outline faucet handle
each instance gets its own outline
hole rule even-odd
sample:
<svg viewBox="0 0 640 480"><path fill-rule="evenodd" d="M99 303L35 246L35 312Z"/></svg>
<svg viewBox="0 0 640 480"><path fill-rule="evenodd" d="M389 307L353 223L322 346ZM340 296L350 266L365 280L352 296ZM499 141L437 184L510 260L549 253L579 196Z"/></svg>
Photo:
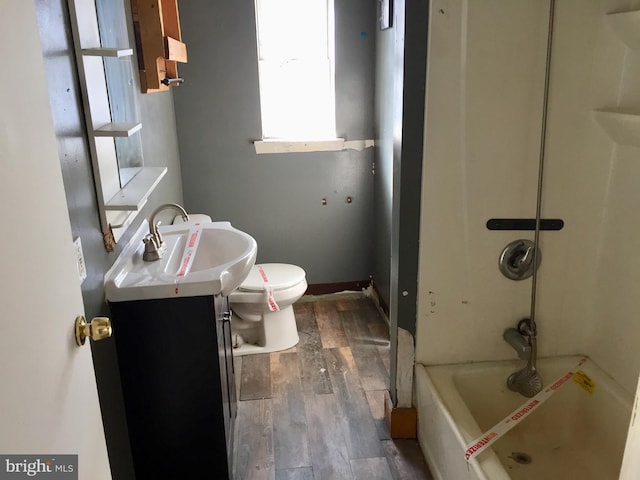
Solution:
<svg viewBox="0 0 640 480"><path fill-rule="evenodd" d="M159 248L163 245L164 241L158 228L161 224L162 223L159 219L154 226L154 235L157 243L157 247Z"/></svg>
<svg viewBox="0 0 640 480"><path fill-rule="evenodd" d="M156 245L155 244L155 240L154 235L150 234L148 234L144 236L142 240L145 245L145 249L151 248Z"/></svg>
<svg viewBox="0 0 640 480"><path fill-rule="evenodd" d="M524 270L528 268L531 264L533 260L533 253L534 251L533 246L528 246L524 254L516 258L515 263L517 268ZM523 242L523 247L525 246Z"/></svg>
<svg viewBox="0 0 640 480"><path fill-rule="evenodd" d="M161 257L158 250L159 244L158 246L157 240L153 234L148 234L143 237L143 241L145 248L143 255L143 261L152 261L157 260Z"/></svg>

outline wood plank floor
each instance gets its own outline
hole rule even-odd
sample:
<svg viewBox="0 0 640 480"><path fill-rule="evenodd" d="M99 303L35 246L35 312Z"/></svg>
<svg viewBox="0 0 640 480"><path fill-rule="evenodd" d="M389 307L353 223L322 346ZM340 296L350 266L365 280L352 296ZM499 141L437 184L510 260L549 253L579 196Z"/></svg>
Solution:
<svg viewBox="0 0 640 480"><path fill-rule="evenodd" d="M370 300L358 293L304 298L294 306L300 341L297 346L288 351L235 357L238 398L238 416L236 422L234 459L234 480L432 480L416 440L391 440L384 418L384 399L389 382L389 336L387 324Z"/></svg>

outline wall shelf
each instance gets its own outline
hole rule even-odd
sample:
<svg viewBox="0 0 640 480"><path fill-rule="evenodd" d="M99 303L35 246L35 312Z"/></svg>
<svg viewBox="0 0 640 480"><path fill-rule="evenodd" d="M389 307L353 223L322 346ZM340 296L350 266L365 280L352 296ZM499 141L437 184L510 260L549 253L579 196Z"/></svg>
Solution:
<svg viewBox="0 0 640 480"><path fill-rule="evenodd" d="M621 108L609 108L605 109L599 109L594 111L595 118L599 124L611 138L615 142L622 145L635 146L640 146L640 111Z"/></svg>
<svg viewBox="0 0 640 480"><path fill-rule="evenodd" d="M626 12L606 14L606 20L623 42L629 47L635 50L640 50L640 10Z"/></svg>
<svg viewBox="0 0 640 480"><path fill-rule="evenodd" d="M109 211L125 211L129 212L141 210L148 198L167 171L167 167L142 167L139 171L115 196L105 203L105 209Z"/></svg>
<svg viewBox="0 0 640 480"><path fill-rule="evenodd" d="M97 128L93 130L94 136L101 137L128 137L139 131L142 127L142 123L109 123L101 127Z"/></svg>
<svg viewBox="0 0 640 480"><path fill-rule="evenodd" d="M133 55L133 49L129 48L124 49L116 48L105 48L102 47L98 48L88 48L82 49L82 55L89 56L112 57L117 58L131 56Z"/></svg>

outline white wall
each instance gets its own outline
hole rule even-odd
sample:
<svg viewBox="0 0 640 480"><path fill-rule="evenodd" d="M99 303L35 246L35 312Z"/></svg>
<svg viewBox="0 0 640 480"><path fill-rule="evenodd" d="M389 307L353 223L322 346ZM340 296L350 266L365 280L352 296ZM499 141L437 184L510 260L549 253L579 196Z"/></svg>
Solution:
<svg viewBox="0 0 640 480"><path fill-rule="evenodd" d="M534 238L530 232L487 231L485 224L489 218L522 218L534 216L538 150L543 93L546 8L537 0L518 1L498 0L459 2L435 0L432 5L428 60L425 153L423 168L423 186L417 341L417 361L430 364L505 358L512 354L501 340L501 332L529 313L530 280L515 282L502 277L498 269L498 257L504 245L518 238Z"/></svg>
<svg viewBox="0 0 640 480"><path fill-rule="evenodd" d="M587 340L582 349L632 393L635 389L640 365L638 310L636 301L640 279L640 224L634 221L640 201L640 148L617 145L595 120L593 109L639 106L640 58L628 48L609 24L606 14L640 7L640 2L610 1L559 0L557 11L552 70L548 144L544 194L544 214L563 216L567 225L562 235L544 235L542 249L553 262L547 262L540 276L540 302L543 319L554 326L553 335L571 338L576 331L584 331ZM566 353L560 346L551 354Z"/></svg>
<svg viewBox="0 0 640 480"><path fill-rule="evenodd" d="M534 218L549 2L496 0L434 1L432 6L423 187L418 315L417 362L430 364L515 358L515 354L502 339L501 332L529 314L531 279L517 282L504 278L498 270L497 258L506 244L518 238L533 238L533 232L489 231L484 224L490 218ZM594 119L593 109L622 105L640 107L639 58L624 45L605 20L605 13L629 9L633 2L616 0L557 0L543 197L543 217L565 219L563 231L541 233L542 266L539 273L537 314L540 356L587 353L632 392L640 365L640 348L636 348L640 327L634 327L635 311L634 293L640 283L640 224L634 221L635 206L640 204L638 147L618 147Z"/></svg>

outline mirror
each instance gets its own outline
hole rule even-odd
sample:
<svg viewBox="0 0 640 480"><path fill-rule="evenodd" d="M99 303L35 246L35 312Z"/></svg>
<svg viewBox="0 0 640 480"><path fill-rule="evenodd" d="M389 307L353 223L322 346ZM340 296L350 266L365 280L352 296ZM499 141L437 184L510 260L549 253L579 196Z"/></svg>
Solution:
<svg viewBox="0 0 640 480"><path fill-rule="evenodd" d="M137 88L134 84L134 75L131 57L104 57L104 67L112 119L113 123L133 123L138 122L140 117L136 95ZM128 29L130 19L126 18L127 13L123 0L96 0L96 7L101 43L103 47L120 47L132 44ZM128 137L114 137L120 184L122 189L139 171L143 164L143 158L140 132L136 132Z"/></svg>

